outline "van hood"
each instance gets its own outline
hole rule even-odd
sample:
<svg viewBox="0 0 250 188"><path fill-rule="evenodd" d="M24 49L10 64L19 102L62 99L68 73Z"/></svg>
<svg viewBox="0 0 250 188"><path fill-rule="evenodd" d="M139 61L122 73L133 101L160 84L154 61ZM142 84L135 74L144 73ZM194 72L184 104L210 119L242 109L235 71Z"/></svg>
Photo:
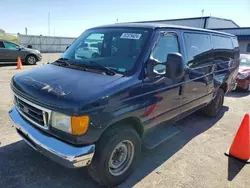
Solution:
<svg viewBox="0 0 250 188"><path fill-rule="evenodd" d="M113 89L116 87L125 85L121 83L128 81L128 77L123 77L117 74L118 75L111 76L93 72L89 72L57 66L57 65L50 64L28 71L24 72L13 77L11 85L14 92L19 95L37 104L48 108L54 110L62 111L66 113L77 113L84 105L92 103L107 97L119 88Z"/></svg>

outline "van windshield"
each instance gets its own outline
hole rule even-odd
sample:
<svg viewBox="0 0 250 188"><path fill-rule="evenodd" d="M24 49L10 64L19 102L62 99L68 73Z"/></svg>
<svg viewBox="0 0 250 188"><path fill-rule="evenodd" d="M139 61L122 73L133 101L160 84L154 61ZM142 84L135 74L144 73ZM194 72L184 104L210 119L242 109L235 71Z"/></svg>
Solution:
<svg viewBox="0 0 250 188"><path fill-rule="evenodd" d="M130 70L135 66L137 59L150 35L151 31L146 29L116 28L101 28L99 29L93 29L85 31L63 54L61 58L68 61L71 64L93 68L93 65L99 65L107 68L112 70L117 73L122 74Z"/></svg>

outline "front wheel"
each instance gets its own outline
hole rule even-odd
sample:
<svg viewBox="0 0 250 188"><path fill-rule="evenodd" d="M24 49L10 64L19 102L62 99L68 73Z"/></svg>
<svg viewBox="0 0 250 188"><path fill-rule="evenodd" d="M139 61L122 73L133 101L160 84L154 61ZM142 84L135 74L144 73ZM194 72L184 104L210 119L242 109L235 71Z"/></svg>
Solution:
<svg viewBox="0 0 250 188"><path fill-rule="evenodd" d="M202 112L206 115L212 117L216 117L218 114L220 110L223 105L224 101L224 92L222 88L219 88L219 89L216 96L211 102L210 104L202 109Z"/></svg>
<svg viewBox="0 0 250 188"><path fill-rule="evenodd" d="M93 160L88 169L90 175L98 184L109 186L113 186L120 183L126 179L131 173L138 157L140 153L141 147L140 138L138 134L132 127L128 126L120 126L116 128L112 127L106 132L101 137L96 146L96 152Z"/></svg>
<svg viewBox="0 0 250 188"><path fill-rule="evenodd" d="M25 63L29 65L35 65L37 61L36 57L33 55L28 55L25 60Z"/></svg>

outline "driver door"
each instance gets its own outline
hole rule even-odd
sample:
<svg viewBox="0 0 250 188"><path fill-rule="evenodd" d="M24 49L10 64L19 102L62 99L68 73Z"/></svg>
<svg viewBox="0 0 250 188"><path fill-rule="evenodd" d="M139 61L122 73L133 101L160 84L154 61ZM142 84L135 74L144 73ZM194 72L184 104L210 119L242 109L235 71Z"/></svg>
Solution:
<svg viewBox="0 0 250 188"><path fill-rule="evenodd" d="M22 55L20 53L20 49L18 45L15 44L10 42L5 41L3 42L5 47L4 49L5 53L5 58L6 62L16 62L18 57L18 56Z"/></svg>
<svg viewBox="0 0 250 188"><path fill-rule="evenodd" d="M172 119L176 117L180 114L180 103L181 85L182 79L176 78L168 78L164 75L158 75L151 78L145 79L143 89L143 93L149 93L145 95L145 100L149 103L146 108L144 112L146 129L152 128L154 126L162 122ZM169 53L181 53L179 46L178 36L177 32L171 31L160 31L158 39L150 55L150 59L154 59L162 63L166 62ZM156 70L159 72L160 70Z"/></svg>

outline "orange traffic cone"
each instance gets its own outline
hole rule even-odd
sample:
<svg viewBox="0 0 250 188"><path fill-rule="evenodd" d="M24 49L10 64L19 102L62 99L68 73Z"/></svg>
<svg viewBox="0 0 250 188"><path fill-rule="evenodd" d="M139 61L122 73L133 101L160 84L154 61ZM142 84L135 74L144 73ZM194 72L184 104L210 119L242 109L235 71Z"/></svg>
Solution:
<svg viewBox="0 0 250 188"><path fill-rule="evenodd" d="M236 135L230 148L228 152L224 154L233 157L247 163L250 163L250 121L249 114L245 114L245 115L238 130Z"/></svg>
<svg viewBox="0 0 250 188"><path fill-rule="evenodd" d="M15 69L23 69L22 63L20 57L18 57L17 62L17 68Z"/></svg>

